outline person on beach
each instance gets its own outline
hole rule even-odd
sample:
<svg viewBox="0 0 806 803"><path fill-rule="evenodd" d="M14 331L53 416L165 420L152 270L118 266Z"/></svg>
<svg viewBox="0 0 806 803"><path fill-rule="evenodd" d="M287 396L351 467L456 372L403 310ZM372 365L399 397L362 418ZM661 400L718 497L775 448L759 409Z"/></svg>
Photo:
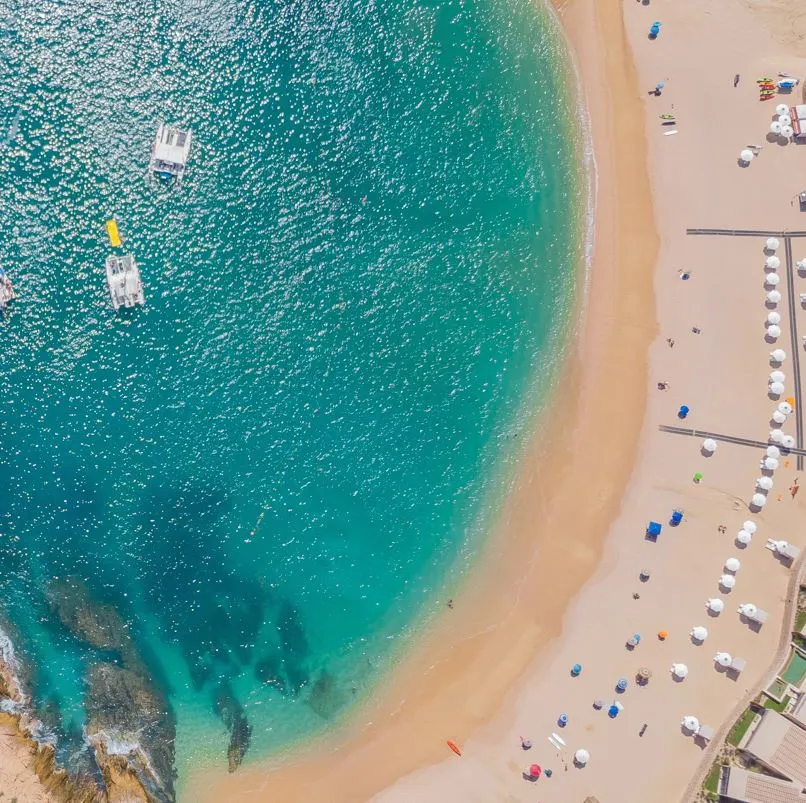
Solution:
<svg viewBox="0 0 806 803"><path fill-rule="evenodd" d="M641 728L639 732L639 736L642 737L645 733L647 729L648 725L647 723L644 723Z"/></svg>
<svg viewBox="0 0 806 803"><path fill-rule="evenodd" d="M736 74L734 78L734 82L733 83L735 89L738 85L740 80L740 74Z"/></svg>
<svg viewBox="0 0 806 803"><path fill-rule="evenodd" d="M727 529L726 525L719 525L718 529L718 533L719 532L723 534L726 533Z"/></svg>
<svg viewBox="0 0 806 803"><path fill-rule="evenodd" d="M793 500L796 496L799 490L799 479L800 478L796 477L793 484L789 489Z"/></svg>
<svg viewBox="0 0 806 803"><path fill-rule="evenodd" d="M672 338L667 338L666 342L670 348L673 348L675 344L675 340Z"/></svg>
<svg viewBox="0 0 806 803"><path fill-rule="evenodd" d="M669 387L669 383L664 381L663 382L659 382L658 381L657 386L659 390L664 391L668 389Z"/></svg>

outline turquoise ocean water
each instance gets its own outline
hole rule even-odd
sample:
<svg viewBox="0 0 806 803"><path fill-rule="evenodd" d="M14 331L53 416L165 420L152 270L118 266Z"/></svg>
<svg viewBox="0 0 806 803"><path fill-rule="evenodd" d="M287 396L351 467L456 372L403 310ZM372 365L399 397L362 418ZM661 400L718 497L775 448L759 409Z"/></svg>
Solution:
<svg viewBox="0 0 806 803"><path fill-rule="evenodd" d="M20 296L0 325L0 606L32 675L34 699L58 732L67 758L81 741L87 666L115 658L68 631L53 612L53 578L80 577L96 602L115 606L176 715L179 784L193 762L225 762L229 737L213 703L222 686L235 696L252 728L249 761L334 723L378 679L417 619L441 605L439 587L468 565L518 452L519 438L543 392L567 324L580 252L578 198L584 183L568 124L565 62L545 13L531 0L399 0L395 3L244 0L51 0L3 3L0 11L0 257ZM105 219L113 214L143 273L147 307L113 314L104 284ZM160 119L192 127L195 140L187 179L178 189L146 177L151 140Z"/></svg>

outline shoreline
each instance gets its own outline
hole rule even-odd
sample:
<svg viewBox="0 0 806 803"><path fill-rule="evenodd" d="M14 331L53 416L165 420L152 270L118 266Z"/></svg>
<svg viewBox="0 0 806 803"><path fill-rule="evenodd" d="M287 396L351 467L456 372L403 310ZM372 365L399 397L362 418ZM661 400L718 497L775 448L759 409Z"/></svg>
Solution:
<svg viewBox="0 0 806 803"><path fill-rule="evenodd" d="M591 64L589 51L579 60L580 26L590 26L590 16L584 14L571 25L561 19L576 81L597 79L598 98L586 92L597 173L595 245L587 288L575 299L577 331L572 334L567 363L560 380L566 391L556 392L525 449L512 490L503 506L498 526L488 538L453 611L440 616L390 674L381 693L360 708L342 728L281 764L245 765L233 776L203 769L186 784L192 799L248 800L269 794L283 801L322 799L368 799L404 774L446 758L446 738L460 743L493 718L537 654L558 637L570 602L598 567L610 522L621 503L621 489L631 473L640 430L634 424L644 411L648 346L657 330L653 310L652 276L641 268L652 263L657 252L645 165L642 109L625 90L618 99L619 125L632 120L632 135L610 143L607 134L617 125L605 76L622 88L625 77L633 82L619 8L607 18L609 33L618 32L619 48L609 39L605 71L598 70L604 44ZM611 377L606 366L631 354L631 376ZM596 499L580 507L578 488L592 482L602 489ZM561 527L581 534L573 545L550 537ZM629 223L641 222L641 236L628 237ZM629 197L616 197L625 176L630 185ZM632 323L627 339L618 325L626 319ZM545 524L536 538L533 522L541 516ZM571 439L540 434L572 431ZM542 485L553 487L549 499L539 492ZM569 419L567 399L574 399L575 410ZM444 733L434 733L434 722L444 723ZM593 460L588 444L600 441Z"/></svg>

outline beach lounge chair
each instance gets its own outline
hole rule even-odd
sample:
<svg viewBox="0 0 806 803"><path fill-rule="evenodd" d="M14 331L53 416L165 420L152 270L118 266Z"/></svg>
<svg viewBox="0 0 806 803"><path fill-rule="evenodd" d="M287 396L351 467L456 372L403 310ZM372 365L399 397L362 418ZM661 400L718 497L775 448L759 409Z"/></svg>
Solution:
<svg viewBox="0 0 806 803"><path fill-rule="evenodd" d="M755 614L752 616L747 616L748 620L754 621L761 625L762 624L766 623L769 615L765 610L761 609L757 609Z"/></svg>
<svg viewBox="0 0 806 803"><path fill-rule="evenodd" d="M712 727L707 725L701 725L697 733L697 737L706 742L711 740L714 735L714 731Z"/></svg>
<svg viewBox="0 0 806 803"><path fill-rule="evenodd" d="M738 657L734 657L730 665L730 669L737 674L742 672L746 666L746 660L742 658Z"/></svg>

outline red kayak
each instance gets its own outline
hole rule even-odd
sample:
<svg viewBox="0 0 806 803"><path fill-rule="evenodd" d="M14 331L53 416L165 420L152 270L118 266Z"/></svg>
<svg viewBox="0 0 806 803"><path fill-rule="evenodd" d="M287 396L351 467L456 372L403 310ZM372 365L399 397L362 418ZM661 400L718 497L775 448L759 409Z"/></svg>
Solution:
<svg viewBox="0 0 806 803"><path fill-rule="evenodd" d="M462 756L461 750L459 748L455 743L449 740L448 739L447 744L453 752L455 752L458 756Z"/></svg>

